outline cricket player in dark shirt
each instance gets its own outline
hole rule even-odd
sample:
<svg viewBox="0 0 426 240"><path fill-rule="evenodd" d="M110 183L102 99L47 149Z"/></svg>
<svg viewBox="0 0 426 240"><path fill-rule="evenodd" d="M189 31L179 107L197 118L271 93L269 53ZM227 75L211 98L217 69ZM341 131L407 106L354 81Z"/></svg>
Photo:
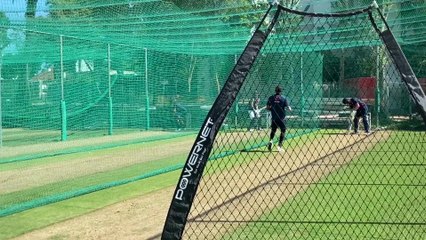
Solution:
<svg viewBox="0 0 426 240"><path fill-rule="evenodd" d="M342 103L348 106L351 110L356 111L353 121L354 129L354 133L358 133L359 122L359 118L362 118L364 126L364 129L367 134L371 133L370 132L368 117L368 108L366 104L361 100L357 98L343 98Z"/></svg>
<svg viewBox="0 0 426 240"><path fill-rule="evenodd" d="M276 86L275 90L275 94L269 97L267 103L266 107L271 113L271 125L270 140L268 144L268 150L271 151L272 149L274 136L279 126L281 132L279 137L278 146L278 150L279 152L283 151L282 145L285 138L286 128L286 123L285 125L286 117L286 109L292 112L292 110L288 102L287 98L281 95L282 89L280 86Z"/></svg>

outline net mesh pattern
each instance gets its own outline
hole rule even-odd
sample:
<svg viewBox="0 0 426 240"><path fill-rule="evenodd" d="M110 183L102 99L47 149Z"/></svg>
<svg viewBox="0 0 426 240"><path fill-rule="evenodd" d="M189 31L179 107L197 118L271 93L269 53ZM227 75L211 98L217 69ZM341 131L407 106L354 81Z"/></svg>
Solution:
<svg viewBox="0 0 426 240"><path fill-rule="evenodd" d="M200 127L224 83L269 5L268 1L144 0L0 0L0 182L5 183L0 186L0 217L179 169L195 131ZM353 238L389 238L424 239L425 137L415 108L389 57L365 15L337 19L281 14L224 123L213 150L186 228L185 238L278 238L286 233L297 238L345 237L344 232L355 232ZM425 27L426 5L421 1L379 0L378 4L420 81L425 86ZM271 154L266 149L270 128L270 113L263 108L257 117L250 111L252 98L258 95L261 108L279 83L293 110L288 116L284 153L278 153L276 141ZM354 96L364 100L369 108L372 135L347 135L350 112L341 105L342 98ZM279 4L302 11L332 13L355 10L369 5L372 1L306 1L280 0ZM110 151L111 147L117 152L102 158L91 155L96 150ZM142 151L119 152L115 147L129 145ZM272 13L266 20L263 29L272 19ZM167 157L158 154L167 150Z"/></svg>
<svg viewBox="0 0 426 240"><path fill-rule="evenodd" d="M411 121L413 125L409 127L395 121L396 116L409 116L412 103L399 75L366 14L343 17L322 17L294 14L282 11L252 68L241 91L238 95L233 114L229 114L230 122L234 114L246 116L245 124L248 128L232 129L222 128L217 135L212 152L201 179L185 228L183 239L365 239L421 239L425 237L425 218L419 213L424 212L425 168L425 135L421 128L423 124L420 117ZM258 117L250 116L252 108L251 100L260 98L260 107L267 105L268 97L275 94L274 90L277 85L281 86L292 110L287 110L285 140L280 150L279 127L269 150L271 115L274 109L261 111ZM352 125L354 116L350 109L344 107L341 100L349 96L361 99L367 107L366 127ZM339 90L326 88L331 87L324 82L327 77L333 78ZM335 67L347 64L345 56L351 56L350 70L346 71ZM329 63L333 61L341 61L337 66ZM362 76L376 76L368 79ZM348 78L352 80L339 81Z"/></svg>

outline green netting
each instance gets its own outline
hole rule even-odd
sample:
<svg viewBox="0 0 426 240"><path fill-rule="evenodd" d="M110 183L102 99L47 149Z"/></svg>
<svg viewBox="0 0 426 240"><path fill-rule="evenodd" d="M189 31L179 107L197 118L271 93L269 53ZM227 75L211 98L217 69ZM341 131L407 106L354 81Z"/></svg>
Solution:
<svg viewBox="0 0 426 240"><path fill-rule="evenodd" d="M111 134L155 128L175 130L197 128L215 98L228 74L267 6L268 1L127 1L40 1L6 1L0 6L2 101L2 142L4 146L22 144L7 130L15 128L49 130L49 135L39 137L37 141L65 140L71 138ZM363 23L355 23L350 27L342 27L337 24L325 26L314 34L310 31L322 22L310 23L302 21L288 23L290 30L300 32L296 38L287 40L287 45L274 46L274 53L295 52L294 56L288 56L281 73L273 73L285 81L298 78L297 72L306 79L297 89L308 93L318 91L321 87L331 89L348 79L373 76L371 66L362 73L352 71L351 66L371 50L360 48L378 46L379 41L361 40L351 42L352 37L365 31ZM378 1L394 33L406 51L416 73L424 77L423 40L425 8L421 2L401 1ZM282 5L310 12L329 12L350 11L370 4L370 1L313 1L309 2L279 1ZM324 79L310 78L309 74L320 76L322 61L327 61L346 73L337 80L334 73L326 72ZM305 93L293 97L302 112L312 99L304 99ZM316 56L297 56L300 49L312 51L318 50L331 52ZM305 72L301 65L319 64L314 73ZM183 116L178 116L174 110L177 102L179 98L179 104L185 107ZM329 39L332 43L324 46L312 42ZM301 39L306 39L298 45L289 45ZM339 49L352 47L339 55ZM178 123L177 118L183 118L185 123Z"/></svg>
<svg viewBox="0 0 426 240"><path fill-rule="evenodd" d="M5 128L4 143L7 147L8 140L7 129L14 128L56 130L63 130L74 138L78 136L113 134L117 128L136 131L151 129L176 129L176 103L183 106L184 129L190 129L198 127L209 107L219 91L223 81L234 61L235 55L209 55L205 56L162 52L119 45L114 45L60 36L43 35L43 41L49 42L57 49L56 56L46 48L41 51L31 60L36 62L13 64L3 63L3 77L14 76L14 81L3 81L3 124ZM61 103L65 105L66 111L61 110ZM43 61L37 63L38 55ZM61 126L63 117L67 122Z"/></svg>
<svg viewBox="0 0 426 240"><path fill-rule="evenodd" d="M1 129L0 169L3 183L0 193L1 216L136 180L175 169L180 166L187 153L186 146L176 146L176 142L192 143L193 129L197 131L268 6L268 1L228 0L217 1L99 0L1 0L0 5L0 71ZM257 91L263 106L276 84L282 85L293 109L289 116L287 136L295 146L310 144L312 151L326 151L324 146L335 145L353 138L342 139L340 134L348 128L348 111L341 106L341 97L356 96L366 101L370 109L372 129L386 128L393 130L378 134L396 145L383 145L377 136L377 148L366 157L358 155L363 147L357 144L341 153L361 159L350 178L360 172L385 172L389 170L369 168L362 160L374 156L373 164L386 165L385 159L392 158L395 166L411 166L402 170L404 174L388 177L404 183L413 172L413 186L420 185L423 189L413 187L411 198L424 194L424 145L404 145L402 150L397 150L405 139L417 138L424 142L424 133L399 131L420 127L414 106L366 15L339 21L284 15L270 36L226 120L217 147L210 158L218 164L207 170L208 174L240 164L249 164L237 157L242 149L254 152L265 147L270 123L268 111L263 110L257 122L259 131L250 118L250 101ZM424 85L426 76L425 59L426 4L421 1L382 0L378 3L419 79ZM369 5L371 1L288 1L278 2L293 9L311 12L332 12L351 11ZM397 226L411 237L416 236L423 220L420 215L411 235L409 227ZM173 149L173 154L149 159L148 154L160 152ZM270 215L256 216L268 220L281 209L270 210ZM250 153L249 161L262 160L263 156ZM302 159L306 151L282 160ZM334 184L326 176L318 185ZM300 232L305 223L297 224L295 219L293 223ZM381 180L377 175L371 174L364 177ZM392 157L382 149L392 148ZM311 145L312 138L324 141ZM414 162L405 161L404 155L410 156ZM109 148L117 151L117 155L111 155ZM87 165L78 162L80 158L86 160ZM232 234L240 234L242 230L234 230ZM371 186L378 183L373 181L365 185Z"/></svg>
<svg viewBox="0 0 426 240"><path fill-rule="evenodd" d="M194 159L197 148L191 153L179 179L162 238L203 239L367 239L374 238L421 239L425 237L425 218L416 213L424 211L425 167L425 141L424 122L416 110L400 74L373 26L367 13L340 15L341 16L296 14L287 9L281 12L252 67L237 98L234 109L244 101L248 107L239 114L241 118L251 110L250 101L257 93L263 102L259 106L265 106L269 96L274 96L275 86L280 85L283 89L282 95L289 101L292 110L288 108L285 120L271 119L274 108L260 116L258 120L267 127L229 130L223 127L215 138L211 156L216 156L224 152L233 152L219 159L210 156L204 170L200 170L201 158ZM342 104L342 98L360 98L365 104L366 113L352 112ZM272 136L269 125L282 120L286 126L282 133L286 137L283 143L279 137L280 129ZM190 191L199 171L203 173L199 184L193 193L179 195L179 190ZM373 10L372 16L378 29L385 29L384 23L377 12ZM195 195L194 202L190 199L191 194ZM181 229L181 217L185 226ZM188 202L193 204L186 208Z"/></svg>

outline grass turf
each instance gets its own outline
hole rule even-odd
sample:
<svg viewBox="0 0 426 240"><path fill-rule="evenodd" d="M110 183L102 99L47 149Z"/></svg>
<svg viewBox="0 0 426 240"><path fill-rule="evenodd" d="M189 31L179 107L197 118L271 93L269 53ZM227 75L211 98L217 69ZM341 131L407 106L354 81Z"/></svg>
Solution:
<svg viewBox="0 0 426 240"><path fill-rule="evenodd" d="M138 196L163 188L175 185L180 171L173 171L167 173L123 185L94 192L62 201L53 203L8 216L0 218L0 239L5 239L17 236L33 230L47 226L51 224L84 214L127 199ZM184 154L148 162L136 164L111 171L98 173L91 175L53 183L46 185L25 190L2 195L0 199L0 207L5 208L18 202L23 202L36 196L41 198L65 192L83 188L89 185L94 185L114 181L118 179L129 178L136 175L146 174L156 170L179 164L183 164L182 159L185 159L187 154ZM56 157L42 158L29 161L18 162L7 164L2 164L3 170L10 170L22 168L33 167L54 162L64 161L85 156L88 153L77 153ZM130 146L123 146L116 149L104 149L90 152L91 155L107 154L112 151L131 151L135 148L141 147L140 143ZM188 138L193 138L193 136L186 136L170 140L163 140L162 142L166 147L168 142L181 141ZM142 146L148 148L158 143L158 141L146 143ZM232 158L232 154L224 157ZM110 196L120 196L112 198Z"/></svg>
<svg viewBox="0 0 426 240"><path fill-rule="evenodd" d="M225 239L283 239L317 239L425 239L426 235L425 229L426 225L424 208L426 201L424 189L426 185L425 172L426 157L420 149L424 149L424 136L417 134L417 139L413 137L405 143L400 142L408 133L394 133L392 137L385 142L378 144L370 151L365 153L341 169L325 177L317 183L311 184L307 190L257 219L250 222L225 237Z"/></svg>
<svg viewBox="0 0 426 240"><path fill-rule="evenodd" d="M5 217L0 218L0 239L9 239L23 234L27 232L45 227L52 224L56 223L94 211L112 204L136 197L142 196L161 189L175 185L180 172L176 171L134 182L124 185L95 192L78 197L40 207Z"/></svg>
<svg viewBox="0 0 426 240"><path fill-rule="evenodd" d="M384 143L377 145L373 150L374 154L365 154L351 164L335 173L328 176L319 182L310 186L308 190L269 213L262 216L258 221L251 223L229 236L232 240L235 236L253 238L276 238L280 236L289 236L301 238L320 238L325 235L341 239L362 238L366 236L381 237L406 236L411 239L421 239L424 223L410 224L416 219L424 219L422 213L413 210L426 205L424 193L418 190L418 184L425 186L424 177L424 168L416 168L415 162L402 162L401 152L413 149L416 139L411 140L407 145L401 146L395 136ZM0 239L7 239L58 222L87 213L106 206L128 199L146 194L156 190L175 185L180 171L172 172L92 193L5 217L0 218ZM176 159L170 159L160 161L151 166L147 165L141 166L136 171L148 170L175 163ZM384 209L395 209L394 214L388 215L384 212L377 212L373 215L361 214L378 206ZM115 170L118 176L132 171L130 167ZM289 216L293 216L282 222L274 220L274 216ZM425 161L424 156L416 154L413 161ZM423 182L415 183L409 180L418 179L418 175L423 175ZM412 205L411 211L403 211L405 205ZM351 228L352 235L344 235ZM365 176L380 176L373 179ZM394 199L390 203L386 205L388 199ZM354 182L363 183L358 185L350 184ZM294 217L306 216L301 220ZM393 151L400 154L386 154ZM361 182L366 179L372 182ZM333 206L322 203L333 203ZM357 211L346 211L353 208ZM109 196L119 196L113 198ZM387 180L386 184L382 183Z"/></svg>

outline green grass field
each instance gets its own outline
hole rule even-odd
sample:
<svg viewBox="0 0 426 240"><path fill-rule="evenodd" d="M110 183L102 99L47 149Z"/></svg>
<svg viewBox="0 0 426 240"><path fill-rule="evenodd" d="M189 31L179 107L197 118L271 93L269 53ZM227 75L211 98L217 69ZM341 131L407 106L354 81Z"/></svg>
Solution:
<svg viewBox="0 0 426 240"><path fill-rule="evenodd" d="M334 173L324 177L321 181L310 185L307 190L262 216L256 221L249 223L228 236L227 239L282 239L284 235L288 239L315 239L320 238L339 239L425 239L425 213L426 199L424 189L426 185L425 171L426 157L423 152L413 152L412 149L421 149L425 144L423 136L417 134L418 138L411 138L404 145L398 141L408 134L405 132L392 134L391 138L386 141L376 145L372 150L363 154L357 159ZM404 157L404 151L414 155L410 158Z"/></svg>
<svg viewBox="0 0 426 240"><path fill-rule="evenodd" d="M424 235L424 212L420 211L426 204L425 192L418 189L426 185L424 165L426 161L421 152L415 153L411 162L401 155L424 144L424 139L409 138L405 146L398 141L407 136L407 132L394 133L386 142L379 143L370 151L363 154L346 166L312 184L303 192L281 205L264 214L256 221L248 223L226 237L230 239L276 239L282 236L313 239L325 236L335 239L363 239L373 236L377 239L387 239L405 235L407 239L421 239ZM152 161L138 162L103 172L99 172L22 190L0 195L0 206L4 208L38 195L41 199L51 195L77 191L94 185L99 188L70 198L60 199L51 203L0 218L0 239L9 239L37 229L41 229L49 225L87 214L94 211L128 199L147 196L151 193L166 188L174 188L180 172L180 167L186 159L188 151L177 152ZM136 143L79 153L73 153L27 161L20 161L0 165L0 172L10 171L72 161L85 157L92 158L124 154L142 149L154 149L157 145L168 146L185 141L192 145L194 135L166 139L160 139L142 143ZM287 141L289 149L295 147L301 142L315 141L324 131L318 131ZM230 160L226 163L219 163L218 171L231 168L236 161L231 154L223 157ZM351 235L347 235L347 229L351 229ZM106 183L113 183L107 186L101 187ZM238 162L245 165L248 162Z"/></svg>
<svg viewBox="0 0 426 240"><path fill-rule="evenodd" d="M37 229L96 210L121 201L143 195L165 187L175 185L178 174L181 167L187 155L187 150L183 149L148 161L133 162L109 169L88 174L82 174L60 180L56 180L32 187L19 187L15 190L5 193L0 191L0 211L6 216L0 217L0 239L8 239L32 230ZM116 158L120 155L121 161L126 161L126 158L144 157L134 153L138 151L148 151L160 145L168 146L182 142L187 142L189 147L195 137L193 133L175 135L169 134L164 137L152 137L136 140L130 140L118 143L93 146L70 148L65 150L59 149L53 154L47 154L33 155L24 153L10 158L2 158L6 162L0 165L0 173L13 172L17 174L21 171L53 166L67 175L67 171L60 166L68 167L64 164L82 159L107 158ZM85 167L75 165L76 169ZM18 212L10 215L14 211Z"/></svg>
<svg viewBox="0 0 426 240"><path fill-rule="evenodd" d="M160 176L156 176L116 187L94 192L89 194L40 207L29 210L5 217L0 217L0 239L9 239L33 230L39 229L59 222L86 214L110 205L129 199L146 195L154 191L175 185L178 176L180 172L176 171L164 174Z"/></svg>
<svg viewBox="0 0 426 240"><path fill-rule="evenodd" d="M187 156L187 151L176 151L171 155L159 158L152 161L137 163L106 171L97 172L92 174L79 176L64 180L51 182L43 185L0 194L0 211L5 215L0 218L0 239L6 239L68 219L84 214L127 199L137 197L162 188L174 186L179 175L182 166ZM60 166L64 163L83 158L90 159L100 157L108 157L114 154L124 154L141 149L152 149L159 144L167 148L173 143L185 141L191 145L195 136L189 133L172 136L168 139L161 136L152 136L139 140L128 140L117 143L107 143L94 146L89 145L63 148L39 154L23 154L1 159L0 172L13 171L19 171L23 169L34 169L54 164ZM214 159L221 158L230 159L229 163L223 166L225 168L234 162L233 153L229 152L221 156L213 156ZM240 150L255 143L248 141L233 146ZM109 198L113 192L114 198ZM17 213L9 215L15 211Z"/></svg>

